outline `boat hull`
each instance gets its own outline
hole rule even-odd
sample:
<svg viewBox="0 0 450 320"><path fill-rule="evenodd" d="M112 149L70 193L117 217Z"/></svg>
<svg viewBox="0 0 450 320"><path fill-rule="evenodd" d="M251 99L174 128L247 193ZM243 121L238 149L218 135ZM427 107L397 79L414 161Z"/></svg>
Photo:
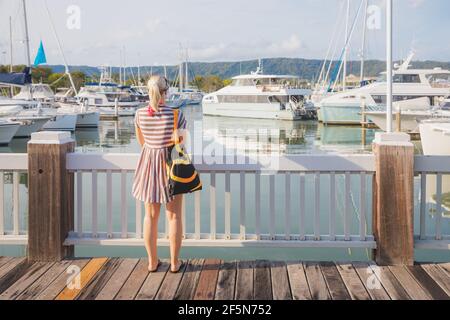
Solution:
<svg viewBox="0 0 450 320"><path fill-rule="evenodd" d="M321 105L319 111L319 119L325 124L332 124L355 125L360 125L362 120L361 111L361 105Z"/></svg>
<svg viewBox="0 0 450 320"><path fill-rule="evenodd" d="M0 126L0 145L8 145L14 137L20 127L20 123L1 123Z"/></svg>
<svg viewBox="0 0 450 320"><path fill-rule="evenodd" d="M11 120L21 122L21 125L15 136L15 138L27 138L31 137L32 134L41 130L44 126L50 119L50 117L25 117L21 118L15 118Z"/></svg>
<svg viewBox="0 0 450 320"><path fill-rule="evenodd" d="M295 114L290 110L280 110L279 105L275 104L264 103L258 104L246 104L224 103L209 103L203 102L203 114L209 116L217 116L241 118L266 119L279 120L287 120L291 121L296 120L303 120L304 116Z"/></svg>
<svg viewBox="0 0 450 320"><path fill-rule="evenodd" d="M75 114L58 114L55 116L49 121L45 124L43 128L44 130L53 131L75 131L76 129L77 119L77 115Z"/></svg>
<svg viewBox="0 0 450 320"><path fill-rule="evenodd" d="M424 155L450 156L450 122L445 125L446 130L442 130L438 125L437 127L435 123L427 123L425 122L420 124L420 132L422 144L423 151Z"/></svg>
<svg viewBox="0 0 450 320"><path fill-rule="evenodd" d="M86 113L81 113L77 114L76 128L96 128L99 126L100 118L100 113L98 112L84 112Z"/></svg>
<svg viewBox="0 0 450 320"><path fill-rule="evenodd" d="M418 121L422 121L427 119L431 117L431 113L402 113L400 118L401 120L401 132L408 132L413 133L418 132L419 128ZM382 131L387 131L387 127L386 114L385 112L369 112L365 114L369 120L379 127ZM397 114L393 114L393 121L395 125L397 118Z"/></svg>

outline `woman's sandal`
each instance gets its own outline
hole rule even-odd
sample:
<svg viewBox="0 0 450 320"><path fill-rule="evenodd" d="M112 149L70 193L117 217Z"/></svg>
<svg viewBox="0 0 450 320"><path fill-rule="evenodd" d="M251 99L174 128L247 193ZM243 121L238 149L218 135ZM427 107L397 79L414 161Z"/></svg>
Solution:
<svg viewBox="0 0 450 320"><path fill-rule="evenodd" d="M174 274L178 273L183 265L183 261L181 260L180 259L178 263L178 267L174 272L171 267L170 272Z"/></svg>
<svg viewBox="0 0 450 320"><path fill-rule="evenodd" d="M161 262L159 259L156 267L154 270L150 270L150 268L147 270L151 273L153 273L157 272L161 264Z"/></svg>

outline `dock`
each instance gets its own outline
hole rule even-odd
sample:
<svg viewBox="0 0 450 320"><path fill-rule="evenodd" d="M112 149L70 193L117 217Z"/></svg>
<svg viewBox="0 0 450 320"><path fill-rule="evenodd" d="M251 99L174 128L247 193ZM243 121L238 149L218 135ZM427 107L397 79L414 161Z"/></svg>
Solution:
<svg viewBox="0 0 450 320"><path fill-rule="evenodd" d="M450 264L423 264L411 266L387 266L379 267L372 263L292 262L268 261L244 261L224 262L220 260L196 259L185 261L179 274L169 273L169 262L163 261L157 272L149 274L147 270L147 259L100 258L67 260L53 263L36 262L29 264L25 258L14 258L0 257L0 300L174 300L342 300L450 300ZM77 277L69 278L74 270L80 270L77 287Z"/></svg>

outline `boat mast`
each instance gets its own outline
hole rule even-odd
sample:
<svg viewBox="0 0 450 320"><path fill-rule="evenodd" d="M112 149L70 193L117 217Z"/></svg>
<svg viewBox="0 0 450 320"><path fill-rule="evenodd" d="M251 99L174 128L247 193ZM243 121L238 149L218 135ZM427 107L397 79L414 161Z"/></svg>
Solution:
<svg viewBox="0 0 450 320"><path fill-rule="evenodd" d="M365 69L365 58L366 38L367 28L368 8L368 0L365 0L365 14L363 20L363 34L362 39L361 58L360 82L361 84L364 80L364 76L365 72L364 67Z"/></svg>
<svg viewBox="0 0 450 320"><path fill-rule="evenodd" d="M59 38L49 10L47 3L47 1L45 1L45 5L48 16L52 29L53 33L59 49L65 68L65 72L68 77L75 95L77 97L78 93L68 66L66 58Z"/></svg>
<svg viewBox="0 0 450 320"><path fill-rule="evenodd" d="M25 34L26 54L27 64L31 69L31 65L30 46L29 33L28 28L28 24L26 6L26 0L22 0L23 5L24 25Z"/></svg>
<svg viewBox="0 0 450 320"><path fill-rule="evenodd" d="M345 32L345 48L343 66L343 91L347 90L346 89L347 66L348 50L349 29L350 9L350 0L347 0L347 14Z"/></svg>
<svg viewBox="0 0 450 320"><path fill-rule="evenodd" d="M187 89L188 88L189 80L188 62L188 50L186 47L186 60L185 65L186 63L185 70L185 82L184 80L185 89Z"/></svg>
<svg viewBox="0 0 450 320"><path fill-rule="evenodd" d="M12 22L12 18L10 15L9 19L10 37L10 73L14 72L13 71L13 39ZM14 88L12 85L10 88L11 93L11 97L15 96L14 95Z"/></svg>

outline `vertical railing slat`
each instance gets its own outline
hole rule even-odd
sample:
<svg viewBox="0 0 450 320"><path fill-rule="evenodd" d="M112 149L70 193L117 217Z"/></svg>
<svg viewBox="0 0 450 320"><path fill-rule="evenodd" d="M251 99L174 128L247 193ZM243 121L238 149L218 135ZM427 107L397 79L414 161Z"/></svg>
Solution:
<svg viewBox="0 0 450 320"><path fill-rule="evenodd" d="M92 235L95 239L98 235L98 175L96 170L93 170L92 175Z"/></svg>
<svg viewBox="0 0 450 320"><path fill-rule="evenodd" d="M107 219L107 234L108 238L112 238L113 234L112 212L112 182L112 172L111 170L107 170L106 177L106 199Z"/></svg>
<svg viewBox="0 0 450 320"><path fill-rule="evenodd" d="M362 241L366 241L367 232L366 227L366 174L365 172L361 172L360 177L360 240Z"/></svg>
<svg viewBox="0 0 450 320"><path fill-rule="evenodd" d="M83 238L83 174L81 171L77 171L76 175L77 179L77 233L79 238Z"/></svg>
<svg viewBox="0 0 450 320"><path fill-rule="evenodd" d="M186 239L186 196L183 196L182 199L182 227L183 239ZM168 232L167 223L166 226L166 237L168 236Z"/></svg>
<svg viewBox="0 0 450 320"><path fill-rule="evenodd" d="M217 231L216 230L216 222L217 224L216 217L216 174L211 172L210 177L210 238L211 240L215 240Z"/></svg>
<svg viewBox="0 0 450 320"><path fill-rule="evenodd" d="M201 215L201 194L200 192L196 192L194 195L195 205L195 238L196 240L200 240L201 236L201 219L200 221Z"/></svg>
<svg viewBox="0 0 450 320"><path fill-rule="evenodd" d="M2 171L0 171L0 236L1 236L5 234L4 215L4 172Z"/></svg>
<svg viewBox="0 0 450 320"><path fill-rule="evenodd" d="M291 226L290 228L291 222L291 176L289 172L286 172L285 175L285 234L286 240L290 240L291 236Z"/></svg>
<svg viewBox="0 0 450 320"><path fill-rule="evenodd" d="M142 224L142 205L141 201L137 200L136 201L136 210L135 215L136 213L135 224L135 228L136 238L138 239L142 239L142 233L143 229Z"/></svg>
<svg viewBox="0 0 450 320"><path fill-rule="evenodd" d="M269 195L269 206L270 210L269 215L270 215L269 220L269 231L271 240L275 240L275 214L276 216L275 207L275 175L271 174L269 178L269 184L270 188Z"/></svg>
<svg viewBox="0 0 450 320"><path fill-rule="evenodd" d="M260 172L256 172L255 175L255 229L257 240L261 240L261 176Z"/></svg>
<svg viewBox="0 0 450 320"><path fill-rule="evenodd" d="M422 173L421 176L421 186L420 207L420 237L421 241L426 239L426 209L427 205L426 200L427 175L426 173Z"/></svg>
<svg viewBox="0 0 450 320"><path fill-rule="evenodd" d="M128 223L127 200L127 173L124 169L121 172L121 237L125 240L128 236Z"/></svg>
<svg viewBox="0 0 450 320"><path fill-rule="evenodd" d="M242 171L240 174L240 239L242 240L246 240L246 190L246 186L245 181L246 177L245 172Z"/></svg>
<svg viewBox="0 0 450 320"><path fill-rule="evenodd" d="M345 190L344 211L344 230L345 238L346 242L351 240L350 233L350 224L351 226L350 219L351 215L350 214L350 204L351 200L350 196L351 188L351 177L350 172L346 172L345 175Z"/></svg>
<svg viewBox="0 0 450 320"><path fill-rule="evenodd" d="M330 175L330 208L329 225L329 229L330 241L335 241L336 239L336 176L335 172L331 172Z"/></svg>
<svg viewBox="0 0 450 320"><path fill-rule="evenodd" d="M317 241L321 240L320 231L320 179L321 177L320 172L316 172L315 175L315 204L314 225L314 236L316 241Z"/></svg>
<svg viewBox="0 0 450 320"><path fill-rule="evenodd" d="M299 197L300 201L300 207L299 226L300 240L304 241L306 238L305 232L306 232L305 224L306 204L305 186L306 184L306 177L304 173L300 173L300 193Z"/></svg>
<svg viewBox="0 0 450 320"><path fill-rule="evenodd" d="M13 234L15 235L19 235L20 231L20 221L19 217L20 211L20 176L19 172L15 171L13 174Z"/></svg>
<svg viewBox="0 0 450 320"><path fill-rule="evenodd" d="M227 240L231 240L231 175L229 171L228 170L225 174L225 226L225 236Z"/></svg>
<svg viewBox="0 0 450 320"><path fill-rule="evenodd" d="M442 174L437 174L436 199L436 240L442 240L442 215L443 211L442 202Z"/></svg>

